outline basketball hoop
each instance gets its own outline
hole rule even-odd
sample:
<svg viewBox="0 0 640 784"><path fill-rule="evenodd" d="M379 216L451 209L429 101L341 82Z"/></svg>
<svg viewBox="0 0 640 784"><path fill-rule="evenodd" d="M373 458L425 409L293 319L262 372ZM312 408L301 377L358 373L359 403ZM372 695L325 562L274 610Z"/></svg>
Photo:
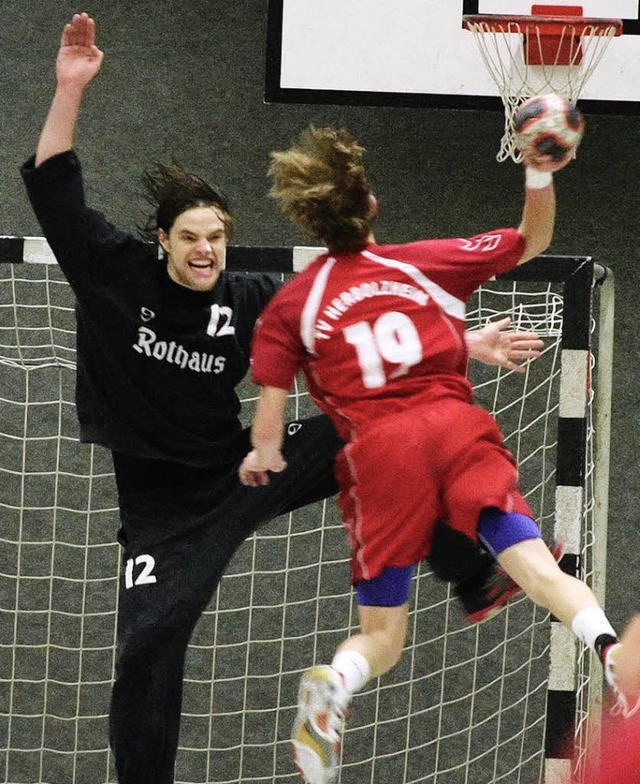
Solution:
<svg viewBox="0 0 640 784"><path fill-rule="evenodd" d="M564 95L574 106L584 86L598 65L611 38L622 34L622 20L618 19L582 17L582 8L573 6L532 5L532 15L513 15L491 14L462 16L464 27L473 33L485 65L501 96L505 111L505 128L497 158L500 163L510 157L518 163L522 157L514 142L513 118L522 102L533 96L550 92Z"/></svg>

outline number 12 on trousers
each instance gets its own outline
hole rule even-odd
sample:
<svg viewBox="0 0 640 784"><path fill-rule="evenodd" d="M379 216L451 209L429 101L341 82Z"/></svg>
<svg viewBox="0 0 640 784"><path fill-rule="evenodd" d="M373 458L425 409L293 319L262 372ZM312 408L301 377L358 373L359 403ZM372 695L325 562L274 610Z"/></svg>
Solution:
<svg viewBox="0 0 640 784"><path fill-rule="evenodd" d="M153 572L155 565L155 560L151 555L143 554L136 557L135 559L131 558L126 561L125 572L125 586L127 589L140 585L156 583L157 579ZM142 568L134 574L134 567L141 566Z"/></svg>

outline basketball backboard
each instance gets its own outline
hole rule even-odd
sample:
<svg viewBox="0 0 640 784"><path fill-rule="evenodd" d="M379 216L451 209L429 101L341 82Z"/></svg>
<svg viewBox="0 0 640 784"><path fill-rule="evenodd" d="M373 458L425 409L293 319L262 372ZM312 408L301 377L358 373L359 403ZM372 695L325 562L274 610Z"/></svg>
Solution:
<svg viewBox="0 0 640 784"><path fill-rule="evenodd" d="M495 85L486 69L472 34L463 28L462 17L466 14L531 14L532 0L347 0L269 0L269 20L265 98L268 102L367 105L425 106L445 108L498 108L502 105ZM611 40L598 66L581 92L580 105L587 111L615 114L640 113L640 0L578 0L566 4L582 6L584 16L623 19L623 35Z"/></svg>

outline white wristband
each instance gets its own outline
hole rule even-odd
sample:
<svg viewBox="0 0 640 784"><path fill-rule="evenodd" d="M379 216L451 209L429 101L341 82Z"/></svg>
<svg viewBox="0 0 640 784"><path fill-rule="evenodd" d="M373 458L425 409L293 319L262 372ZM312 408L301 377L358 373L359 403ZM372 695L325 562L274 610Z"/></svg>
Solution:
<svg viewBox="0 0 640 784"><path fill-rule="evenodd" d="M525 186L529 189L541 189L546 187L552 183L553 179L553 173L541 171L532 167L525 167Z"/></svg>

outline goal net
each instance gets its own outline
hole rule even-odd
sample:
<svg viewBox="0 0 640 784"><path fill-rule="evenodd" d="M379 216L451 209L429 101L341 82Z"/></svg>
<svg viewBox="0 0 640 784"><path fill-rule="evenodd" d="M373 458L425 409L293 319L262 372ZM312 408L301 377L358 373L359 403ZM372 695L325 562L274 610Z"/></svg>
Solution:
<svg viewBox="0 0 640 784"><path fill-rule="evenodd" d="M43 240L2 238L0 246L0 312L0 781L7 783L79 784L116 781L108 744L108 708L113 675L120 550L114 539L119 525L110 455L103 449L78 442L74 407L75 347L73 297ZM602 689L598 666L550 618L525 599L512 600L508 608L483 626L469 626L447 588L423 566L414 579L407 649L398 667L355 697L343 747L340 783L465 784L560 782L573 765L579 770L590 722L587 714ZM177 783L298 782L288 745L301 672L315 662L329 662L336 645L357 628L357 614L349 584L348 545L334 499L274 520L242 545L195 632L188 653ZM544 353L521 374L479 365L471 368L478 402L494 413L520 466L522 488L539 519L546 542L562 537L568 549L562 567L578 572L602 595L605 556L607 455L607 355L597 347L611 345L610 319L599 315L612 301L608 285L594 286L600 270L587 258L541 257L515 273L484 285L467 311L470 329L509 314L518 328L537 331L545 341ZM228 264L242 269L266 266L287 277L310 250L231 248ZM302 386L290 399L290 417L312 413L312 406ZM257 390L245 381L243 417L249 424Z"/></svg>

